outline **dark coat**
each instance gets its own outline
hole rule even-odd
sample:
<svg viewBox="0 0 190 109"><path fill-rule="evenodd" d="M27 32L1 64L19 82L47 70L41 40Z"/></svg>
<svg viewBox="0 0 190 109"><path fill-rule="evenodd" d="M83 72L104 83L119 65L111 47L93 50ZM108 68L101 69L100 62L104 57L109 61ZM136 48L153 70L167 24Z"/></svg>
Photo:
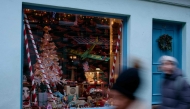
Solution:
<svg viewBox="0 0 190 109"><path fill-rule="evenodd" d="M182 72L178 69L176 69L171 75L165 74L164 80L163 81L161 90L162 98L162 103L160 109L190 109L190 107L188 107L190 104L190 87L185 79L181 82L181 86L178 87L179 88L181 87L181 90L179 91L177 91L176 84L175 80L179 80L175 78L179 77L177 76L182 76Z"/></svg>

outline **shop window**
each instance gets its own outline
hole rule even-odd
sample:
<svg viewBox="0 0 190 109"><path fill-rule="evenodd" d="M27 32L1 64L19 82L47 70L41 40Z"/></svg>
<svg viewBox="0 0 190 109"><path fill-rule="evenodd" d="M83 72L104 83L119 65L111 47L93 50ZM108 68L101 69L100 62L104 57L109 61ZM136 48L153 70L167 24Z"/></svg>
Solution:
<svg viewBox="0 0 190 109"><path fill-rule="evenodd" d="M103 99L107 98L106 94L98 93L110 85L110 82L115 82L111 79L116 77L120 69L120 57L121 52L120 48L122 35L121 32L121 19L112 18L104 17L96 15L92 16L84 15L79 13L73 14L66 12L45 11L41 10L28 9L24 9L23 13L25 16L24 20L25 28L24 36L25 36L23 64L23 107L28 107L37 105L41 107L45 107L50 106L50 107L61 106L71 106L104 106ZM89 100L101 99L102 102L92 104ZM114 70L114 75L111 74L112 70ZM116 53L116 49L117 51L117 56ZM116 57L116 60L113 58ZM52 94L50 93L52 90Z"/></svg>

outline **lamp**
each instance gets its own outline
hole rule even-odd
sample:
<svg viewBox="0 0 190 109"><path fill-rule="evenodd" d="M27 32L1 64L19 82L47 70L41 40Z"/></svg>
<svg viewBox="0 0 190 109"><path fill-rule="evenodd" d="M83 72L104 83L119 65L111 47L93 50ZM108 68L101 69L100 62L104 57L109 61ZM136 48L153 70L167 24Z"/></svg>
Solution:
<svg viewBox="0 0 190 109"><path fill-rule="evenodd" d="M70 60L71 58L73 63L73 59L74 61L77 57L74 55L70 55Z"/></svg>
<svg viewBox="0 0 190 109"><path fill-rule="evenodd" d="M99 73L103 72L102 71L100 68L96 68L96 72L97 80L99 80Z"/></svg>
<svg viewBox="0 0 190 109"><path fill-rule="evenodd" d="M95 73L94 75L95 71L91 70L89 70L85 72L85 76L86 78L88 83L94 83L94 78L93 80Z"/></svg>
<svg viewBox="0 0 190 109"><path fill-rule="evenodd" d="M77 58L76 57L75 55L71 55L70 58L71 59L73 60Z"/></svg>

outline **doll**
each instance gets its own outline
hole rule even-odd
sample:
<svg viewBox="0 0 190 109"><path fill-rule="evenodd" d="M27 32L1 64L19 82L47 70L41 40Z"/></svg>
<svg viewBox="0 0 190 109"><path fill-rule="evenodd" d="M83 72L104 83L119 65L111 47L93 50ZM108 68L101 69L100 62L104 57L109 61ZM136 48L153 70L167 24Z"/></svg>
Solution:
<svg viewBox="0 0 190 109"><path fill-rule="evenodd" d="M31 107L30 102L31 104L30 99L30 87L31 87L29 83L25 82L23 84L23 92L22 96L23 100L23 108L27 108Z"/></svg>

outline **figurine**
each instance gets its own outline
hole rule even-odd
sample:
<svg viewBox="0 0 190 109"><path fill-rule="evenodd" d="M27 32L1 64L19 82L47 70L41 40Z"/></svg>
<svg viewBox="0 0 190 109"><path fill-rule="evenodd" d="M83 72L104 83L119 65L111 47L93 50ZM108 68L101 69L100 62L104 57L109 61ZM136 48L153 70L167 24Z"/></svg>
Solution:
<svg viewBox="0 0 190 109"><path fill-rule="evenodd" d="M30 86L31 88L30 84L25 81L23 84L23 96L22 94L23 102L23 108L29 108L30 106Z"/></svg>
<svg viewBox="0 0 190 109"><path fill-rule="evenodd" d="M77 100L76 93L73 98L73 101L76 102Z"/></svg>
<svg viewBox="0 0 190 109"><path fill-rule="evenodd" d="M66 94L64 97L64 102L67 103L68 103L68 96Z"/></svg>
<svg viewBox="0 0 190 109"><path fill-rule="evenodd" d="M78 107L75 109L80 109L79 104Z"/></svg>
<svg viewBox="0 0 190 109"><path fill-rule="evenodd" d="M52 105L48 103L47 108L48 109L52 109Z"/></svg>
<svg viewBox="0 0 190 109"><path fill-rule="evenodd" d="M63 96L57 89L58 88L54 88L54 93L52 94L60 99L64 97Z"/></svg>

